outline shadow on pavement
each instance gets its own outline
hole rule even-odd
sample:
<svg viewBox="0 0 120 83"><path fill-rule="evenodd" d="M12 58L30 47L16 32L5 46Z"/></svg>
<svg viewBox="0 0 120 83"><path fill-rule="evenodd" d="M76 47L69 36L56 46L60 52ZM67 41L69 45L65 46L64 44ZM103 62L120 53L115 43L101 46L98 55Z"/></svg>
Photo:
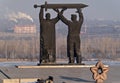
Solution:
<svg viewBox="0 0 120 83"><path fill-rule="evenodd" d="M82 82L88 82L95 83L95 81L91 81L80 78L71 77L61 76L60 77L60 78L73 81Z"/></svg>

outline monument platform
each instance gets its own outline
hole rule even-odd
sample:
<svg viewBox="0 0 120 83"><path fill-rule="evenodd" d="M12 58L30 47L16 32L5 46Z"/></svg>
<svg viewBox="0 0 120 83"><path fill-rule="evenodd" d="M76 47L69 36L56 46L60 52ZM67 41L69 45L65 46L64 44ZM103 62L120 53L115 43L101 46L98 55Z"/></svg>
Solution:
<svg viewBox="0 0 120 83"><path fill-rule="evenodd" d="M68 65L64 64L66 65L55 65L51 66L51 65L46 66L48 65L32 66L25 65L21 66L17 66L20 68L18 68L15 66L8 66L0 67L0 83L35 83L39 77L40 80L41 79L47 79L49 75L50 76L53 76L54 80L54 83L64 83L62 82L71 83L95 83L95 82L92 77L93 74L92 73L90 70L90 67L95 65ZM120 83L120 78L119 80L120 74L120 66L109 66L110 69L107 75L108 75L108 79L103 83Z"/></svg>

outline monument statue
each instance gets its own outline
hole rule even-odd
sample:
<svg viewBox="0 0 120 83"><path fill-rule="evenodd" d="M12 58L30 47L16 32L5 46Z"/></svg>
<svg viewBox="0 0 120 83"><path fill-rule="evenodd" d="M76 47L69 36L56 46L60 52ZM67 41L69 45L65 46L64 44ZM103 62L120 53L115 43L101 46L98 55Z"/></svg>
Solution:
<svg viewBox="0 0 120 83"><path fill-rule="evenodd" d="M44 19L44 14L43 7L41 7L39 15L40 25L40 47L41 45L40 50L40 63L47 63L52 62L53 64L56 60L56 45L55 38L56 40L55 35L55 25L59 20L58 15L56 18L50 19L50 13L47 13L46 15L46 19ZM57 12L59 12L58 10Z"/></svg>
<svg viewBox="0 0 120 83"><path fill-rule="evenodd" d="M81 27L83 23L83 15L81 11L81 8L87 7L89 5L81 4L47 4L47 3L46 1L44 5L34 5L34 8L41 7L39 15L40 25L40 63L54 63L56 60L56 43L55 38L56 40L55 35L55 25L59 20L60 19L68 26L68 30L67 43L67 55L69 58L69 63L74 63L76 59L77 64L78 63L81 63L82 59L81 53L80 50L80 33ZM77 13L79 14L79 21L77 21L77 16L73 14L71 16L71 21L65 18L63 15L64 10L68 8L72 8L77 9ZM46 12L48 8L49 9L52 9L58 13L57 17L52 19L50 19L50 13L47 13L46 15L46 19L44 19L44 10L43 10L44 8ZM59 9L62 9L60 13L59 10Z"/></svg>
<svg viewBox="0 0 120 83"><path fill-rule="evenodd" d="M68 30L67 43L67 55L69 58L69 63L74 63L75 62L75 58L77 63L81 63L82 59L81 53L80 50L80 33L81 27L83 23L83 15L81 11L81 9L77 9L77 11L79 15L79 21L77 21L77 16L74 14L71 15L71 21L67 19L62 15L64 14L59 13L59 16L62 21L63 22L68 26Z"/></svg>

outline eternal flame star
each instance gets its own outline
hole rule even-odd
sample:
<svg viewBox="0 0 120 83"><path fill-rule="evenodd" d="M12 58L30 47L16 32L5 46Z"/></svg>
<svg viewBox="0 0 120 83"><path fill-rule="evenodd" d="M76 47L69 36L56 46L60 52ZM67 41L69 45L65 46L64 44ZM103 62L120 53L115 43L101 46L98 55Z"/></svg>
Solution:
<svg viewBox="0 0 120 83"><path fill-rule="evenodd" d="M96 65L95 67L91 67L91 69L90 69L93 74L93 79L96 80L96 83L103 83L103 81L107 79L107 73L109 69L109 68L104 66L104 65L100 60Z"/></svg>

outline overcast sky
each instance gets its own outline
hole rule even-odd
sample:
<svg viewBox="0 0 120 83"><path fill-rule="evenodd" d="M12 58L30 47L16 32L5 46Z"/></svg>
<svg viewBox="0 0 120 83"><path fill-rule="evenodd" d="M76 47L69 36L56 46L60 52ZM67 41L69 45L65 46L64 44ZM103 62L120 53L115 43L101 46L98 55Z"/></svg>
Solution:
<svg viewBox="0 0 120 83"><path fill-rule="evenodd" d="M88 7L84 9L83 8L84 17L87 19L98 19L113 20L120 20L120 0L4 0L0 0L0 18L4 16L6 14L8 14L14 12L19 12L17 11L25 13L31 16L32 17L38 18L38 15L39 9L34 9L33 6L35 4L40 4L40 5L45 3L45 1L47 1L49 3L61 3L59 4L64 3L83 3L89 5L89 7ZM65 15L69 15L67 14L69 13L65 14Z"/></svg>

